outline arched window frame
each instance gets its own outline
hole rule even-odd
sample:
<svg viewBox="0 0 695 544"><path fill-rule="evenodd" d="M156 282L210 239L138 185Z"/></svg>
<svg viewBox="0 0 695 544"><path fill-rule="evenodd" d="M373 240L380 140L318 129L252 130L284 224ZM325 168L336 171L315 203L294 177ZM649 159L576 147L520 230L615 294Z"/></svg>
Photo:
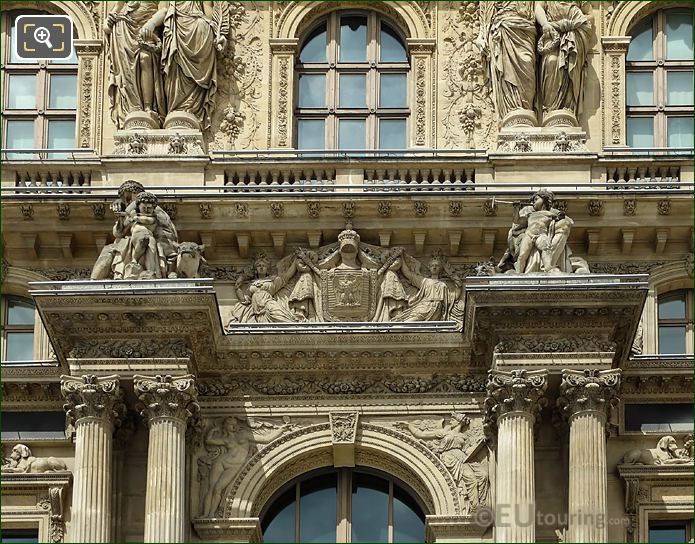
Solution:
<svg viewBox="0 0 695 544"><path fill-rule="evenodd" d="M404 149L410 147L409 129L411 97L409 92L411 68L405 38L393 22L375 12L342 10L333 12L313 25L304 35L300 43L295 68L295 139L294 144L298 149L307 147L301 145L301 122L323 122L324 139L315 149ZM341 22L346 17L365 18L367 38L364 48L365 58L360 61L347 61L342 59ZM402 105L390 107L382 103L381 85L384 75L405 76L404 87L404 100ZM345 105L341 89L343 80L351 76L365 76L365 103L358 106ZM327 40L325 61L303 63L302 52L314 32L325 28ZM312 77L324 79L324 100L320 107L307 107L301 92L302 77ZM403 61L389 61L382 59L382 27L395 34L403 47L405 57ZM360 145L347 145L341 141L341 122L364 122L364 143ZM392 121L405 122L404 142L399 145L387 145L382 139L382 122Z"/></svg>
<svg viewBox="0 0 695 544"><path fill-rule="evenodd" d="M301 484L321 476L335 474L337 482L336 509L336 542L350 542L352 533L351 502L353 478L355 474L374 476L388 483L388 543L394 542L393 526L394 496L396 488L407 494L425 516L428 512L418 496L405 484L399 480L383 472L367 467L356 467L354 468L325 468L312 471L292 480L277 490L264 506L260 513L261 526L265 525L265 519L275 502L293 488L295 492L295 504L299 503ZM300 542L300 509L295 507L295 541ZM423 540L425 526L423 520Z"/></svg>
<svg viewBox="0 0 695 544"><path fill-rule="evenodd" d="M639 31L652 32L652 58L647 60L631 60L629 45L626 56L626 144L631 147L635 147L630 137L630 124L642 120L652 121L652 145L643 147L671 148L684 147L670 141L669 124L672 120L693 119L693 105L692 100L687 104L673 102L670 98L669 91L670 77L679 74L689 74L689 80L692 85L693 69L693 59L675 59L669 54L667 41L669 17L676 14L689 13L692 21L692 8L671 8L660 10L641 20L632 28L631 33L634 37ZM640 103L631 92L637 78L646 79L646 75L651 75L652 85L652 98L650 102Z"/></svg>
<svg viewBox="0 0 695 544"><path fill-rule="evenodd" d="M296 57L298 53L299 38L305 35L305 29L313 25L313 21L336 9L348 9L365 10L365 3L347 1L342 3L330 2L301 2L291 3L278 19L278 27L270 40L271 64L268 146L273 149L292 149L296 140L294 116L295 93L294 89ZM409 128L409 139L413 148L422 147L427 148L434 147L436 140L436 123L434 111L436 57L436 40L431 27L427 25L415 3L373 3L368 6L372 10L382 14L392 23L392 27L404 35L411 64L411 74L409 88L411 120Z"/></svg>

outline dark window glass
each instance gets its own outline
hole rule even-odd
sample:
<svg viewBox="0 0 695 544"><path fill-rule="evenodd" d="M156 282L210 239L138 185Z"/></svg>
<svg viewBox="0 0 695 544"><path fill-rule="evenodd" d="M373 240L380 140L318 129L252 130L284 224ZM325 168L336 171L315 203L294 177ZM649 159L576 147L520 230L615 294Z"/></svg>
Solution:
<svg viewBox="0 0 695 544"><path fill-rule="evenodd" d="M686 523L682 522L651 522L649 525L649 543L668 543L672 544L679 543L685 543L687 530Z"/></svg>
<svg viewBox="0 0 695 544"><path fill-rule="evenodd" d="M273 502L272 506L265 516L262 526L264 542L268 543L273 542L295 542L296 506L296 486L292 485L289 489Z"/></svg>
<svg viewBox="0 0 695 544"><path fill-rule="evenodd" d="M300 542L304 543L317 542L335 542L336 538L337 516L337 483L336 472L311 479L300 484L301 497L300 502Z"/></svg>
<svg viewBox="0 0 695 544"><path fill-rule="evenodd" d="M326 50L327 38L326 25L324 24L314 30L304 44L300 54L300 63L326 63Z"/></svg>
<svg viewBox="0 0 695 544"><path fill-rule="evenodd" d="M32 412L29 411L25 412L2 412L2 440L14 439L65 438L65 413L61 411L40 411Z"/></svg>
<svg viewBox="0 0 695 544"><path fill-rule="evenodd" d="M389 485L387 480L371 475L358 473L353 476L352 495L352 542L388 542L388 535Z"/></svg>
<svg viewBox="0 0 695 544"><path fill-rule="evenodd" d="M393 542L424 542L425 534L425 517L420 508L412 496L399 487L394 485L393 520Z"/></svg>
<svg viewBox="0 0 695 544"><path fill-rule="evenodd" d="M625 404L625 431L678 432L693 432L693 404L687 403L655 404Z"/></svg>
<svg viewBox="0 0 695 544"><path fill-rule="evenodd" d="M340 62L365 62L367 53L367 18L362 16L342 16L340 19Z"/></svg>
<svg viewBox="0 0 695 544"><path fill-rule="evenodd" d="M1 535L0 542L5 543L19 544L20 543L39 543L38 534L38 529L2 529L1 531Z"/></svg>
<svg viewBox="0 0 695 544"><path fill-rule="evenodd" d="M385 63L396 62L407 62L407 54L400 37L398 35L391 27L383 23L381 24L380 45L380 60Z"/></svg>

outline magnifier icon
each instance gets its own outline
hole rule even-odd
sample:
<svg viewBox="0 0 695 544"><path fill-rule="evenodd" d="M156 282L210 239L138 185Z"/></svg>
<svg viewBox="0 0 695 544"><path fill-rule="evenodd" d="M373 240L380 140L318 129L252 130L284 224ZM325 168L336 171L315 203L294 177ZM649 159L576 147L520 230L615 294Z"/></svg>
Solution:
<svg viewBox="0 0 695 544"><path fill-rule="evenodd" d="M50 33L47 28L43 27L38 27L33 34L35 40L39 43L45 45L50 49L54 48L50 40Z"/></svg>

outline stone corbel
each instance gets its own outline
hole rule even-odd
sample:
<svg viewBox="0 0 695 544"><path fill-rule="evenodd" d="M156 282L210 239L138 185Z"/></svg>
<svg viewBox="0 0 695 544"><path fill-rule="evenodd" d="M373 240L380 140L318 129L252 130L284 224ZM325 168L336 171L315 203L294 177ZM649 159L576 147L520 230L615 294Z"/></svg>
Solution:
<svg viewBox="0 0 695 544"><path fill-rule="evenodd" d="M256 517L249 518L211 519L201 519L193 521L194 529L202 541L211 542L246 543L257 542L262 542L262 536L260 524L260 519Z"/></svg>
<svg viewBox="0 0 695 544"><path fill-rule="evenodd" d="M624 147L626 143L626 125L625 102L626 89L625 84L625 59L631 38L627 36L607 36L602 38L602 42L604 54L603 95L603 106L605 110L604 137L604 147Z"/></svg>
<svg viewBox="0 0 695 544"><path fill-rule="evenodd" d="M449 256L453 257L458 255L460 244L462 237L462 231L448 231L449 247Z"/></svg>
<svg viewBox="0 0 695 544"><path fill-rule="evenodd" d="M415 252L418 256L423 254L424 250L425 243L427 235L427 231L421 230L414 230L413 233L415 249Z"/></svg>
<svg viewBox="0 0 695 544"><path fill-rule="evenodd" d="M270 118L274 120L270 144L270 148L293 148L293 129L292 114L294 101L293 96L294 67L297 50L298 39L272 38L270 42L272 61L271 68L273 76L269 95L271 100L270 109L271 114ZM276 83L277 87L273 87Z"/></svg>
<svg viewBox="0 0 695 544"><path fill-rule="evenodd" d="M285 254L285 250L286 232L272 232L271 235L273 242L274 251L277 258L282 258Z"/></svg>
<svg viewBox="0 0 695 544"><path fill-rule="evenodd" d="M357 429L359 418L359 412L330 412L329 417L332 437L333 453L333 461L335 467L355 467L355 445Z"/></svg>
<svg viewBox="0 0 695 544"><path fill-rule="evenodd" d="M248 257L250 244L250 235L246 233L237 233L236 236L238 247L240 257L244 258Z"/></svg>

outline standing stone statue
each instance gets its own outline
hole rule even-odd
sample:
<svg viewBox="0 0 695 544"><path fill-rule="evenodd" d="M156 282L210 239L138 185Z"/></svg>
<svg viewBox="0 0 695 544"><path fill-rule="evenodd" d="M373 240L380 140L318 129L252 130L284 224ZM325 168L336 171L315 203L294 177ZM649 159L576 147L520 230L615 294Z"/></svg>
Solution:
<svg viewBox="0 0 695 544"><path fill-rule="evenodd" d="M162 62L168 114L164 126L186 126L179 123L181 118L190 118L189 125L195 121L200 126L188 128L198 128L207 129L211 123L211 113L217 88L217 52L225 49L227 41L225 30L228 26L223 19L224 8L213 4L226 4L226 2L169 0L160 3L161 7L141 29L140 36L146 41L152 40L158 27L163 27Z"/></svg>
<svg viewBox="0 0 695 544"><path fill-rule="evenodd" d="M587 54L591 46L593 27L589 17L579 5L586 5L589 10L588 2L564 1L538 1L536 5L536 15L543 32L538 45L540 57L540 100L541 114L545 122L550 114L557 111L564 110L573 117L572 121L575 126L581 109L587 61Z"/></svg>
<svg viewBox="0 0 695 544"><path fill-rule="evenodd" d="M159 0L142 0L138 1L118 1L107 17L104 27L107 49L110 59L110 75L108 91L111 107L112 119L119 129L126 128L126 120L129 115L144 112L145 122L152 128L159 128L166 112L164 91L160 68L161 56L161 40L154 34L146 41L140 35L140 31L145 23L151 19L158 9Z"/></svg>
<svg viewBox="0 0 695 544"><path fill-rule="evenodd" d="M501 126L517 124L521 118L523 124L536 125L535 107L536 87L536 41L537 37L535 7L533 1L497 1L493 2L481 2L481 32L477 42L488 59L489 73L493 94Z"/></svg>

